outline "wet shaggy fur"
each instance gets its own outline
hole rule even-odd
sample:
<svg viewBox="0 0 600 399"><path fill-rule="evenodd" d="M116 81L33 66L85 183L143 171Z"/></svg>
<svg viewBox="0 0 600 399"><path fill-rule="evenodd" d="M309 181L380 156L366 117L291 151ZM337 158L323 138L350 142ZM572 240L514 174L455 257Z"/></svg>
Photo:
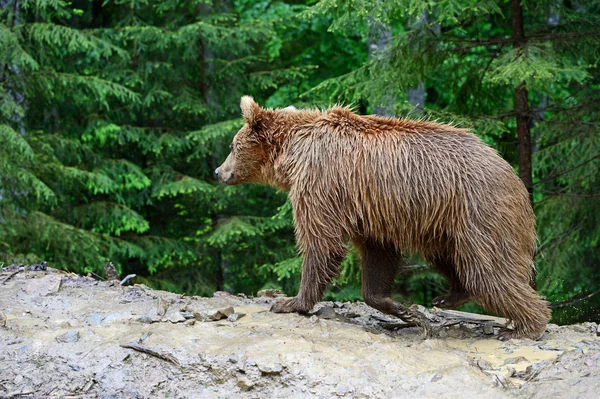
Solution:
<svg viewBox="0 0 600 399"><path fill-rule="evenodd" d="M260 108L250 97L243 97L241 105L246 124L234 138L231 154L218 170L220 180L229 184L252 182L269 184L288 190L293 208L297 242L304 258L300 291L296 297L275 304L273 310L279 312L307 312L319 301L332 278L336 276L349 239L360 249L362 261L363 297L370 306L424 326L418 315L391 299L392 284L406 252L419 253L448 279L451 289L449 296L438 299L438 303L450 306L472 299L492 313L503 315L513 323L513 330L505 329L499 338L537 338L543 333L550 316L548 305L530 285L534 271L535 234L534 217L526 189L509 164L478 138L466 130L436 123L357 115L347 108L337 107L325 110L268 110Z"/></svg>

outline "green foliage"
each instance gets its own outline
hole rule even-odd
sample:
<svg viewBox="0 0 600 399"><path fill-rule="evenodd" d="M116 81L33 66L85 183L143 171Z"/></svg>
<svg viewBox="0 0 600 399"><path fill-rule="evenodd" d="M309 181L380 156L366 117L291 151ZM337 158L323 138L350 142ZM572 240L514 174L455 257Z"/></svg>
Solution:
<svg viewBox="0 0 600 399"><path fill-rule="evenodd" d="M511 163L516 164L513 87L525 81L533 120L535 197L540 243L538 262L540 291L554 302L575 299L600 287L598 274L600 230L600 142L598 62L600 58L600 10L597 4L558 2L524 2L526 45L518 50L512 45L509 2L493 0L420 0L222 1L117 1L7 0L0 17L0 263L46 261L55 266L78 272L100 273L105 262L111 259L123 273L137 273L145 284L191 294L211 295L216 289L252 293L262 288L280 288L293 295L300 281L301 261L295 247L291 207L284 194L262 186L223 186L213 181L213 170L226 158L230 141L242 124L238 107L240 95L249 94L268 107L352 104L364 114L384 102L401 117L413 113L470 128ZM399 276L394 295L426 304L445 290L443 279L426 267L417 267ZM358 252L351 247L339 275L325 297L331 300L360 299L360 265ZM373 24L387 28L392 34L390 45L369 58ZM421 84L426 93L422 111L411 102L406 91ZM569 321L575 317L570 310L560 310L556 320ZM599 296L582 303L586 309L598 308Z"/></svg>

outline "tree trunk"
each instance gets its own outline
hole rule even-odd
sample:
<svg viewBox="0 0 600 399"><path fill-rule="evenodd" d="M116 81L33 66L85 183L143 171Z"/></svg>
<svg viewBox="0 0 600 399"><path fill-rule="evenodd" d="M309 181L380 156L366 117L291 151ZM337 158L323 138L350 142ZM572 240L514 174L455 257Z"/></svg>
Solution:
<svg viewBox="0 0 600 399"><path fill-rule="evenodd" d="M368 52L369 60L378 59L384 56L383 51L388 48L391 43L392 33L391 27L373 18L370 18L368 23L369 27L368 40ZM376 115L387 116L394 116L394 91L389 89L378 99L372 99L372 113Z"/></svg>
<svg viewBox="0 0 600 399"><path fill-rule="evenodd" d="M515 90L515 108L517 116L518 158L519 175L526 187L529 194L530 201L533 207L532 159L532 145L530 127L531 120L528 101L528 91L524 82L520 82ZM526 44L526 39L524 31L523 16L523 12L520 0L511 0L511 16L513 36L513 44L517 51L523 51Z"/></svg>

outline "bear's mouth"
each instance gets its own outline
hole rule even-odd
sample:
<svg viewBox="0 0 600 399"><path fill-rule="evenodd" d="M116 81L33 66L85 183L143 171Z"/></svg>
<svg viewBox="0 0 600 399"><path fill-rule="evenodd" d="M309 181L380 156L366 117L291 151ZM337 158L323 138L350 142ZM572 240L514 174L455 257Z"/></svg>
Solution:
<svg viewBox="0 0 600 399"><path fill-rule="evenodd" d="M219 174L219 179L222 183L230 185L235 184L235 178L234 173L231 173L227 174Z"/></svg>

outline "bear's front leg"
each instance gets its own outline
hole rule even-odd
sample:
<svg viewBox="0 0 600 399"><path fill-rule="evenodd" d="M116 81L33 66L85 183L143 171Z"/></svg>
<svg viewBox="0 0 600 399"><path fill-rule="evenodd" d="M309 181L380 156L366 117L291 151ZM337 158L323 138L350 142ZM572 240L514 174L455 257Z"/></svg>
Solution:
<svg viewBox="0 0 600 399"><path fill-rule="evenodd" d="M293 312L304 313L308 313L322 297L325 290L333 278L339 274L339 266L343 258L343 254L334 254L313 248L306 251L302 268L302 275L299 293L296 297L278 301L271 307L271 311L278 313L289 313Z"/></svg>

